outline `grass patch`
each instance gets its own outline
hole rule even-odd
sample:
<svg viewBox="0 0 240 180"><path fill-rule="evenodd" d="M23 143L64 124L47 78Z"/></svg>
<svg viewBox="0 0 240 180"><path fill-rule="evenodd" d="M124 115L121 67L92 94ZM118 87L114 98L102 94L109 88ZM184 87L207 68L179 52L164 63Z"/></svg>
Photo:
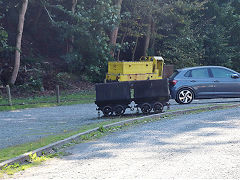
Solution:
<svg viewBox="0 0 240 180"><path fill-rule="evenodd" d="M81 91L83 92L68 94L64 92L60 94L60 104L57 104L56 101L56 97L55 95L49 96L40 96L25 98L13 98L12 100L13 106L6 106L8 103L6 99L1 98L0 101L0 111L7 111L21 109L29 108L48 107L56 106L61 105L65 105L82 104L93 103L95 99L95 91Z"/></svg>
<svg viewBox="0 0 240 180"><path fill-rule="evenodd" d="M23 164L15 163L12 165L7 165L3 167L0 171L0 178L3 178L5 174L10 176L20 171L23 171L31 167L39 165L43 162L47 160L52 157L42 155L44 156L38 157L35 152L35 154L30 154L29 156L29 160Z"/></svg>

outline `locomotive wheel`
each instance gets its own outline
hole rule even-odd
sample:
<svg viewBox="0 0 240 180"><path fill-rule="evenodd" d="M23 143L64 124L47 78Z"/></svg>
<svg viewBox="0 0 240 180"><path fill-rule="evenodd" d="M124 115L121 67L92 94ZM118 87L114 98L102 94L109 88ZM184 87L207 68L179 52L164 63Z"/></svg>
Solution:
<svg viewBox="0 0 240 180"><path fill-rule="evenodd" d="M159 102L155 102L157 103L154 103L153 107L153 111L156 113L161 113L163 110L163 105Z"/></svg>
<svg viewBox="0 0 240 180"><path fill-rule="evenodd" d="M152 109L150 104L149 103L145 103L141 105L141 111L145 114L146 114L150 113L151 109Z"/></svg>
<svg viewBox="0 0 240 180"><path fill-rule="evenodd" d="M105 117L106 115L107 117L112 115L113 113L112 108L109 106L105 106L102 111Z"/></svg>
<svg viewBox="0 0 240 180"><path fill-rule="evenodd" d="M114 111L117 116L123 115L125 113L125 109L122 105L118 105L114 107Z"/></svg>

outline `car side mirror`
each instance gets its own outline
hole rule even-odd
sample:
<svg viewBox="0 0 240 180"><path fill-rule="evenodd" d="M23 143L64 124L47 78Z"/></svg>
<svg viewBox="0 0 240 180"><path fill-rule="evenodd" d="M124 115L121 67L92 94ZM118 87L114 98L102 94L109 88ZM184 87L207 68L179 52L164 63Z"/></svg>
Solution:
<svg viewBox="0 0 240 180"><path fill-rule="evenodd" d="M235 79L239 78L239 75L237 74L233 74L232 73L231 78Z"/></svg>

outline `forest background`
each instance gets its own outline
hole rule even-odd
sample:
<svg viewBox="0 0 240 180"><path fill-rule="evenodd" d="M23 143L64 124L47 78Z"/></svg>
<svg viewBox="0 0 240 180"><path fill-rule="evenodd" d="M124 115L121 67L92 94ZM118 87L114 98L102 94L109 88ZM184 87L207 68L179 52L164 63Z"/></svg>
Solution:
<svg viewBox="0 0 240 180"><path fill-rule="evenodd" d="M1 80L0 85L10 84L18 87L19 91L42 91L54 89L57 83L67 88L69 82L77 82L81 81L92 82L102 82L106 74L108 61L126 61L137 60L142 56L150 55L161 56L165 59L165 64L172 64L177 68L201 65L222 65L240 72L240 0L0 0L0 74Z"/></svg>

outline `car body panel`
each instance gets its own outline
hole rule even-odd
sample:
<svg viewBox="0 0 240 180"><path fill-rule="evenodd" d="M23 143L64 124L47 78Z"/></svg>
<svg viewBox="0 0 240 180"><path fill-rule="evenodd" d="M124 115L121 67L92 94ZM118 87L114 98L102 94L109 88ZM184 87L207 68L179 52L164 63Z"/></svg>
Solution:
<svg viewBox="0 0 240 180"><path fill-rule="evenodd" d="M221 68L223 69L217 68L211 68L211 71L214 72L214 69L218 69L227 71L230 73L225 76L227 77L216 77L213 72L214 90L216 98L217 97L240 97L240 78L235 78L235 79L230 76L234 74L238 74L238 73L229 69Z"/></svg>

